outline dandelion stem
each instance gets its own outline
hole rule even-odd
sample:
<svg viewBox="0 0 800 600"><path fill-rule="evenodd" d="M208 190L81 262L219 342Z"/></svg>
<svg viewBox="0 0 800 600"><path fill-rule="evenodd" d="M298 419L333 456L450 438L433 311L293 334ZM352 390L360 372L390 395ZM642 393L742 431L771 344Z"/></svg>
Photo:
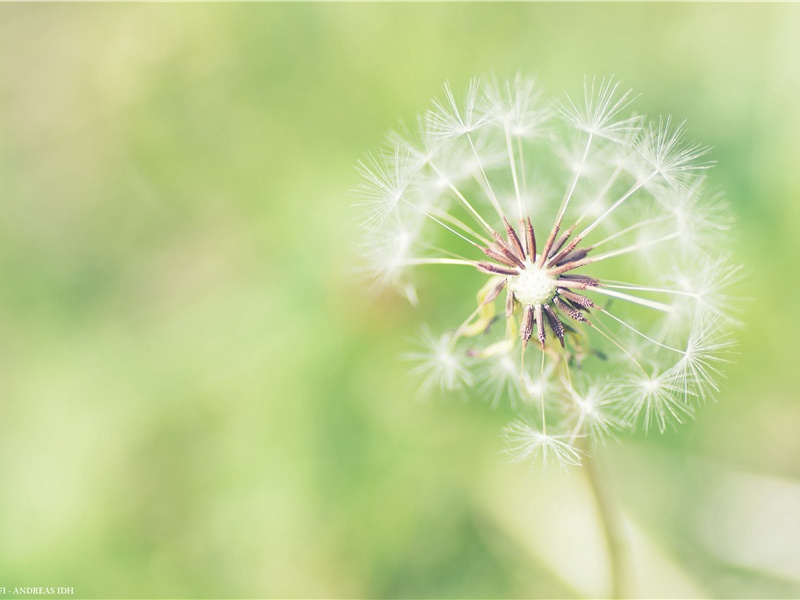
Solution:
<svg viewBox="0 0 800 600"><path fill-rule="evenodd" d="M583 464L597 509L607 547L611 582L610 593L611 598L620 599L626 597L626 560L624 543L621 524L621 516L606 485L605 474L598 463L587 437L584 442L585 449Z"/></svg>

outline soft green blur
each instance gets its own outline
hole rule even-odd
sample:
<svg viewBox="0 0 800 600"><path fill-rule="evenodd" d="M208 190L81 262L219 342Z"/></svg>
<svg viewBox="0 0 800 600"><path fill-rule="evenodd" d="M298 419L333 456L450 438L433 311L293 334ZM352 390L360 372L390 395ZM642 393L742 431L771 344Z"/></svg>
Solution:
<svg viewBox="0 0 800 600"><path fill-rule="evenodd" d="M500 432L512 413L474 401L414 401L416 385L401 357L422 321L444 330L468 310L473 281L451 280L455 293L437 297L422 289L418 310L393 293L374 296L356 274L358 235L352 211L355 161L401 119L412 120L447 79L462 90L472 75L534 72L552 93L579 90L584 74L614 74L642 94L635 107L646 115L669 113L688 120L691 136L714 147L712 184L725 192L737 217L735 255L747 265L740 345L718 404L701 408L696 421L665 435L641 435L608 445L601 458L630 533L631 586L636 597L791 597L800 595L800 319L797 313L800 210L800 5L365 4L0 5L0 586L73 586L77 597L566 597L607 593L604 551L580 471L547 474L504 462Z"/></svg>

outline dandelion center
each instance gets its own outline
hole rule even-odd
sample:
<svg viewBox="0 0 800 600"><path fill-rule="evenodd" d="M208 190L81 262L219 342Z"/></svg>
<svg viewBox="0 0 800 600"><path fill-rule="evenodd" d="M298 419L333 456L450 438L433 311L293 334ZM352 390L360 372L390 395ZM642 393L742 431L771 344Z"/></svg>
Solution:
<svg viewBox="0 0 800 600"><path fill-rule="evenodd" d="M508 285L509 289L513 292L514 296L524 305L531 305L544 304L552 298L555 288L554 280L543 270L539 268L528 260L525 261L525 270L519 275L510 279Z"/></svg>

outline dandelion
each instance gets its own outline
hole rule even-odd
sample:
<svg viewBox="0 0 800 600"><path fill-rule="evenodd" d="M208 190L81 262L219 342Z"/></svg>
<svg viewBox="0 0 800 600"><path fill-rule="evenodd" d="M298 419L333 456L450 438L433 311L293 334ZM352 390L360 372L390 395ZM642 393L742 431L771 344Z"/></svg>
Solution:
<svg viewBox="0 0 800 600"><path fill-rule="evenodd" d="M425 391L471 389L494 405L507 400L521 415L506 431L511 457L571 465L582 463L592 442L638 426L662 431L691 417L698 403L716 396L730 346L731 300L727 288L739 278L739 269L721 249L729 226L728 210L717 194L707 193L707 148L688 141L686 127L668 117L650 121L630 112L635 95L613 79L586 79L581 94L549 102L536 80L519 75L509 82L472 80L462 100L447 84L442 97L409 128L389 135L385 146L359 163L364 236L363 254L376 284L397 286L412 302L418 298L412 273L421 268L462 268L474 284L476 300L462 320L446 324L444 334L422 333L425 350L411 354ZM449 305L467 307L473 299L450 298Z"/></svg>
<svg viewBox="0 0 800 600"><path fill-rule="evenodd" d="M580 456L573 446L563 440L564 436L549 435L540 431L536 427L521 421L517 421L508 426L505 431L507 439L511 442L509 452L513 461L523 461L537 458L541 456L542 462L546 467L551 457L561 464L580 465Z"/></svg>
<svg viewBox="0 0 800 600"><path fill-rule="evenodd" d="M464 364L464 360L454 353L452 345L453 338L448 333L438 337L425 327L418 341L421 351L407 354L406 358L418 363L412 372L422 376L423 380L420 391L424 393L436 388L441 392L457 390L472 384L472 377Z"/></svg>

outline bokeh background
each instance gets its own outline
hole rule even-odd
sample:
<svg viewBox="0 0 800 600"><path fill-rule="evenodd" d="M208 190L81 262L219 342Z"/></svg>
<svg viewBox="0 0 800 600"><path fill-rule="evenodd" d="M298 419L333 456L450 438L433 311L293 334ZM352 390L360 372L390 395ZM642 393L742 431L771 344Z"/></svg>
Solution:
<svg viewBox="0 0 800 600"><path fill-rule="evenodd" d="M604 549L582 472L553 473L505 462L500 431L511 415L507 408L492 409L479 398L419 402L402 356L422 321L443 329L467 309L476 280L428 281L416 310L392 293L375 296L356 275L358 233L352 208L356 161L401 119L414 119L447 80L462 90L473 75L533 72L553 95L579 90L584 74L615 75L642 94L635 107L644 114L687 118L692 137L713 147L712 184L726 193L738 221L732 247L747 269L738 353L718 403L701 408L696 421L664 435L628 437L603 449L601 462L627 521L631 593L638 597L800 597L800 319L797 314L800 207L800 5L549 4L0 5L0 586L73 586L77 597L601 597L609 591Z"/></svg>

